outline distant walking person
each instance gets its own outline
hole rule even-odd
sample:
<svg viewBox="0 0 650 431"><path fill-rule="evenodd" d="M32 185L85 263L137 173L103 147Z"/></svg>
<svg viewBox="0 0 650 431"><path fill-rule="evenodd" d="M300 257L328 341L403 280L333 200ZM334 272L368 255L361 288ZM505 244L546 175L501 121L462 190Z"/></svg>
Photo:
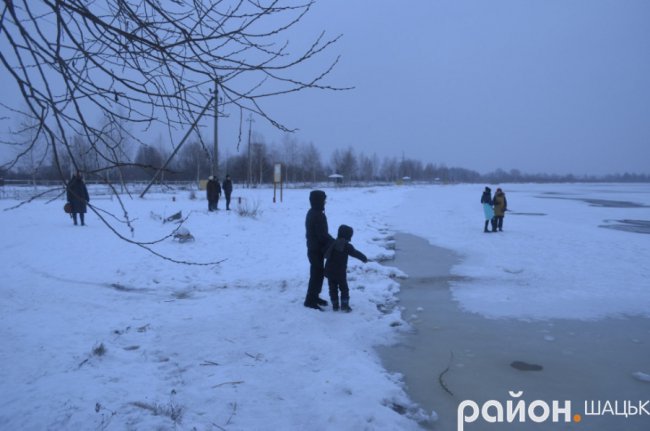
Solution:
<svg viewBox="0 0 650 431"><path fill-rule="evenodd" d="M208 202L208 209L210 212L218 209L218 203L219 197L221 193L221 188L219 183L214 176L209 176L208 181L206 187L206 195Z"/></svg>
<svg viewBox="0 0 650 431"><path fill-rule="evenodd" d="M491 195L491 189L486 186L482 195L481 200L483 207L485 217L484 232L486 233L490 232L488 229L488 224L492 221L492 230L494 230L495 226L493 206Z"/></svg>
<svg viewBox="0 0 650 431"><path fill-rule="evenodd" d="M306 297L303 306L314 309L321 310L320 306L325 306L329 303L319 297L324 279L324 256L329 246L334 240L328 232L328 225L326 216L324 212L325 208L326 194L321 190L313 190L310 194L309 198L311 207L307 212L305 224L306 228L307 255L310 263L310 277Z"/></svg>
<svg viewBox="0 0 650 431"><path fill-rule="evenodd" d="M225 194L226 204L226 210L230 210L230 204L233 187L230 175L226 175L226 178L223 183L223 190Z"/></svg>
<svg viewBox="0 0 650 431"><path fill-rule="evenodd" d="M505 213L507 210L507 202L505 194L501 188L497 188L493 200L494 211L495 223L493 226L493 231L503 231L503 221Z"/></svg>
<svg viewBox="0 0 650 431"><path fill-rule="evenodd" d="M325 255L326 260L325 269L325 275L328 279L330 297L334 311L339 311L339 291L341 292L340 299L340 309L345 312L353 311L349 305L349 289L347 281L347 270L348 256L354 257L366 263L368 260L366 256L355 248L350 242L353 235L353 228L346 225L341 225L338 230L337 238L329 247Z"/></svg>
<svg viewBox="0 0 650 431"><path fill-rule="evenodd" d="M80 222L83 227L85 224L85 214L87 210L87 204L89 201L89 197L88 192L80 171L77 171L75 175L72 176L66 188L67 200L72 205L72 212L71 212L74 224L77 225L77 214L79 214Z"/></svg>

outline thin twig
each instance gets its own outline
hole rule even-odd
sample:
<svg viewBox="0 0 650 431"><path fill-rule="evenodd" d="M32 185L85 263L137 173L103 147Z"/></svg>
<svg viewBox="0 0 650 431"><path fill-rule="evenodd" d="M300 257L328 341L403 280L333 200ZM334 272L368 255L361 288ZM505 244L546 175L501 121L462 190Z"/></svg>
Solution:
<svg viewBox="0 0 650 431"><path fill-rule="evenodd" d="M236 413L237 409L237 404L235 401L233 404L232 402L233 408L233 409L229 418L226 423L226 425L228 425L230 424L232 419Z"/></svg>
<svg viewBox="0 0 650 431"><path fill-rule="evenodd" d="M244 381L232 381L228 382L225 382L212 386L212 388L215 388L230 384L232 385L236 385L244 383Z"/></svg>
<svg viewBox="0 0 650 431"><path fill-rule="evenodd" d="M450 369L453 358L453 351L450 352L450 357L448 365L445 370L444 370L439 374L438 379L439 382L442 388L448 393L452 396L454 396L454 395L449 389L446 384L443 380L443 377Z"/></svg>

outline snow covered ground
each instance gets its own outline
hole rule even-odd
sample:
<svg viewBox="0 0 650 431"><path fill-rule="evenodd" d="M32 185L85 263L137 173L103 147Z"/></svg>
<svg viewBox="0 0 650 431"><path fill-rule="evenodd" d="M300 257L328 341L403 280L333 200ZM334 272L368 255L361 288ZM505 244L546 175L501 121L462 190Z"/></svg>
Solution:
<svg viewBox="0 0 650 431"><path fill-rule="evenodd" d="M90 212L87 227L74 227L62 210L63 201L37 201L0 214L3 242L0 257L3 275L0 291L0 429L39 430L43 429L352 430L415 430L426 415L409 402L398 377L385 372L373 346L395 342L406 325L395 304L400 272L376 261L392 257L392 232L409 232L461 253L464 260L453 271L464 278L454 285L453 296L464 309L490 317L597 319L613 315L650 313L650 243L646 234L599 228L609 220L650 220L650 208L593 207L579 198L628 201L650 206L649 185L595 185L502 185L513 213L545 213L541 215L507 214L503 233L482 234L481 185L380 187L328 189L327 214L332 234L342 222L355 227L354 245L376 262L350 260L351 314L313 311L302 306L309 272L303 233L309 190L284 190L284 202L272 204L272 189L235 189L234 198L242 197L249 208L260 207L255 219L222 210L209 214L202 192L192 201L189 191L150 194L144 199L125 197L134 232L122 223L114 223L125 237L150 242L168 234L175 225L159 220L181 210L189 219L184 223L196 240L182 244L170 238L150 246L154 251L178 260L219 264L192 266L171 263L119 239ZM117 201L91 188L91 205L121 215ZM0 200L0 210L16 206L16 199Z"/></svg>

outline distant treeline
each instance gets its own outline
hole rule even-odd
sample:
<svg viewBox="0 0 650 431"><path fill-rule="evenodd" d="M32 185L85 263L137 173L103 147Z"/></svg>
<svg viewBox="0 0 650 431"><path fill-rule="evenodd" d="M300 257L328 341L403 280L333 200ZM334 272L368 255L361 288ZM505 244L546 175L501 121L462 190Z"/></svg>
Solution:
<svg viewBox="0 0 650 431"><path fill-rule="evenodd" d="M498 169L495 171L481 176L485 182L498 183L524 183L522 182L543 183L598 182L613 182L618 183L622 182L631 183L637 183L650 182L650 174L645 174L626 173L620 174L596 175L588 175L578 176L571 174L564 175L546 174L545 173L533 174L522 173L517 170L512 170L508 172Z"/></svg>
<svg viewBox="0 0 650 431"><path fill-rule="evenodd" d="M301 143L289 135L280 144L268 145L259 137L250 146L234 155L220 154L219 178L223 178L228 172L236 183L272 183L275 163L282 163L284 182L293 183L326 182L332 174L343 175L342 182L393 182L402 180L406 177L412 181L454 183L470 182L501 183L533 182L540 183L575 182L650 182L650 175L629 173L594 176L557 175L540 173L530 174L514 169L508 171L501 169L485 174L459 167L448 167L443 164L427 163L409 158L385 157L381 159L376 155L369 156L350 147L344 150L335 150L328 161L324 161L317 147L312 143ZM169 157L169 152L152 145L139 145L131 152L135 155L109 164L100 160L84 158L84 154L89 154L82 139L75 139L75 158L86 178L91 181L148 181ZM190 181L204 179L211 175L212 150L199 141L187 143L174 157L160 177L161 181ZM62 172L68 178L74 170L70 159L59 156L60 169L47 157L30 157L29 160L40 160L38 164L14 166L11 170L0 170L0 178L20 180L60 180ZM122 154L130 153L123 148Z"/></svg>

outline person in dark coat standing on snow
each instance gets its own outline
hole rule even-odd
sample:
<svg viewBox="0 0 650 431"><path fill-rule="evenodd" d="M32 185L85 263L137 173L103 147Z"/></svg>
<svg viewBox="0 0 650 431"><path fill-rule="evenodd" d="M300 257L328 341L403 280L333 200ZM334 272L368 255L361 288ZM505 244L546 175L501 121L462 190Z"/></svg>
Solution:
<svg viewBox="0 0 650 431"><path fill-rule="evenodd" d="M231 192L232 194L233 187L231 179L229 175L226 175L226 178L223 183L223 190L225 194L226 204L226 210L230 210Z"/></svg>
<svg viewBox="0 0 650 431"><path fill-rule="evenodd" d="M501 188L497 188L493 200L494 212L494 216L495 222L493 225L493 231L494 233L498 228L498 232L503 230L503 221L505 214L507 210L507 202L505 194Z"/></svg>
<svg viewBox="0 0 650 431"><path fill-rule="evenodd" d="M89 197L88 192L80 171L77 171L75 175L73 175L66 188L67 200L72 205L72 212L71 212L74 224L77 225L77 214L79 214L81 225L84 226L85 222L84 218L87 210L87 204L89 201Z"/></svg>
<svg viewBox="0 0 650 431"><path fill-rule="evenodd" d="M218 209L218 203L219 197L221 193L221 188L219 183L214 176L210 176L207 183L206 188L206 195L208 202L208 207L209 211L213 211Z"/></svg>
<svg viewBox="0 0 650 431"><path fill-rule="evenodd" d="M320 306L325 306L329 303L319 297L324 279L324 256L329 246L335 240L328 232L328 225L326 216L324 212L325 208L326 194L321 190L313 190L310 194L309 198L311 207L307 213L305 222L306 230L307 253L310 265L310 277L306 297L303 306L314 309L321 310Z"/></svg>
<svg viewBox="0 0 650 431"><path fill-rule="evenodd" d="M485 218L484 231L486 233L490 232L488 229L488 225L491 221L492 225L492 231L496 230L495 223L493 205L491 194L491 189L486 186L483 193L481 198L481 202L483 206Z"/></svg>
<svg viewBox="0 0 650 431"><path fill-rule="evenodd" d="M325 275L328 279L330 297L334 311L339 311L339 289L341 293L340 298L340 309L345 312L353 311L349 305L349 289L347 281L347 270L348 256L354 257L366 263L368 260L366 256L355 248L350 242L353 235L353 228L346 225L341 225L338 230L337 239L331 244L326 253Z"/></svg>

